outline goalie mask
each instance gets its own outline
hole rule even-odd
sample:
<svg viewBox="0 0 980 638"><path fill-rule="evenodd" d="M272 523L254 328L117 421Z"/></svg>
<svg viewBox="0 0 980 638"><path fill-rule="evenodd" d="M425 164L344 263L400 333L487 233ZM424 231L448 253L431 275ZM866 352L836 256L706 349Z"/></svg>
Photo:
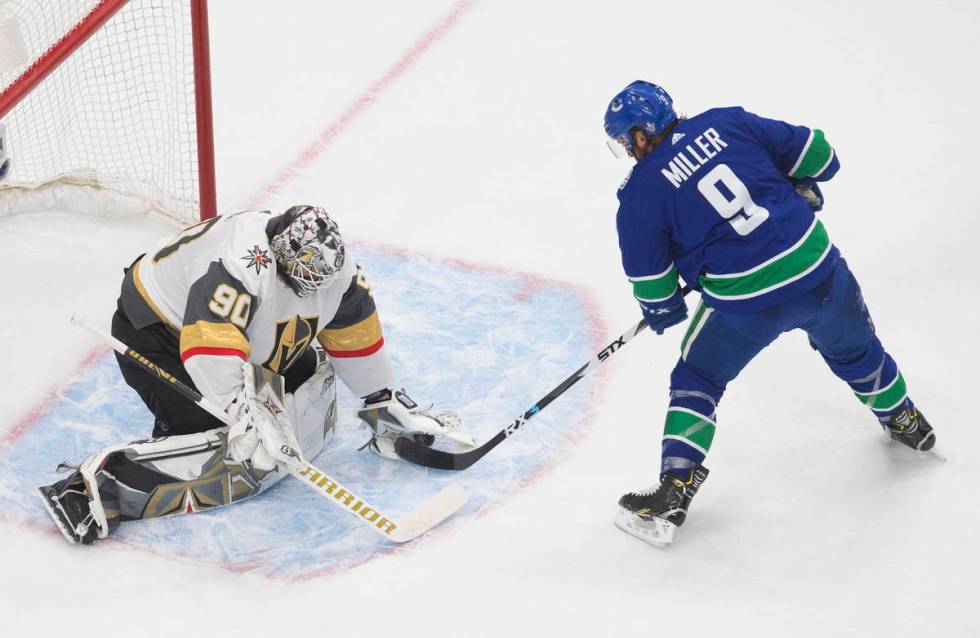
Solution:
<svg viewBox="0 0 980 638"><path fill-rule="evenodd" d="M329 285L342 269L345 262L345 248L337 225L322 208L304 205L290 207L282 217L280 230L270 238L270 247L287 282L299 297L305 297L322 287Z"/></svg>

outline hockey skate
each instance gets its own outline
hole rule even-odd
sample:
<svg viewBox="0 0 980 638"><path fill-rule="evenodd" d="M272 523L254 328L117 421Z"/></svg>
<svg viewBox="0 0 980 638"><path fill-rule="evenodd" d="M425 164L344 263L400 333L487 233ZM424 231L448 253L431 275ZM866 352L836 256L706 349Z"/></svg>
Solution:
<svg viewBox="0 0 980 638"><path fill-rule="evenodd" d="M936 441L936 437L933 429L923 415L914 407L906 405L892 415L882 426L890 439L919 452L931 452L940 458L945 459L937 451L933 450Z"/></svg>
<svg viewBox="0 0 980 638"><path fill-rule="evenodd" d="M97 524L91 509L90 501L81 473L76 472L69 477L51 485L38 488L46 509L63 536L72 544L91 544L99 537Z"/></svg>
<svg viewBox="0 0 980 638"><path fill-rule="evenodd" d="M690 471L686 480L668 475L662 476L660 484L641 491L627 493L619 499L619 509L614 520L615 525L632 536L659 547L665 547L671 544L676 528L683 524L692 499L708 475L708 469L700 465L695 465Z"/></svg>

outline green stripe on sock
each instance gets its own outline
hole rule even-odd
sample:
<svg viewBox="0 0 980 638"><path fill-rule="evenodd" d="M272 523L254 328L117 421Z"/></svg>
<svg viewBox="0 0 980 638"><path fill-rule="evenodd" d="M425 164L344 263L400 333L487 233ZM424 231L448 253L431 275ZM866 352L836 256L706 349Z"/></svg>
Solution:
<svg viewBox="0 0 980 638"><path fill-rule="evenodd" d="M797 178L815 177L830 159L833 151L831 145L828 143L822 130L818 129L814 129L812 142L801 159L797 170L792 173L790 177Z"/></svg>
<svg viewBox="0 0 980 638"><path fill-rule="evenodd" d="M855 395L860 401L873 410L879 410L888 409L895 406L906 396L907 392L906 384L903 376L899 373L895 381L884 389L870 393L863 393L855 392Z"/></svg>
<svg viewBox="0 0 980 638"><path fill-rule="evenodd" d="M794 281L817 266L826 255L830 247L829 237L822 223L818 220L801 243L779 256L762 267L742 275L738 274L733 276L702 275L699 280L704 290L710 295L719 299L731 299L748 298L760 295Z"/></svg>
<svg viewBox="0 0 980 638"><path fill-rule="evenodd" d="M662 276L654 278L647 278L640 280L635 280L631 279L634 295L637 299L647 301L653 301L662 300L670 297L676 289L678 284L679 278L676 268L672 265L669 270Z"/></svg>
<svg viewBox="0 0 980 638"><path fill-rule="evenodd" d="M698 414L675 408L670 408L667 413L664 429L664 435L677 437L693 443L707 452L710 448L715 431L715 425L708 418Z"/></svg>

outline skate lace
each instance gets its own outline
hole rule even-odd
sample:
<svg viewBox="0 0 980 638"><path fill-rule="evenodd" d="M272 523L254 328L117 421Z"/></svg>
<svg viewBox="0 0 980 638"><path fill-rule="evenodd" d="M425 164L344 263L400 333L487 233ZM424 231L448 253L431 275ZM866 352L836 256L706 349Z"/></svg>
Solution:
<svg viewBox="0 0 980 638"><path fill-rule="evenodd" d="M658 492L662 484L658 483L641 490L630 492L632 494L636 496L649 496L654 494Z"/></svg>
<svg viewBox="0 0 980 638"><path fill-rule="evenodd" d="M81 521L76 525L75 531L79 536L83 536L87 533L94 522L94 515L90 510L90 513Z"/></svg>
<svg viewBox="0 0 980 638"><path fill-rule="evenodd" d="M70 515L61 501L67 494L74 494L82 496L87 500L88 496L86 492L73 489L66 489L53 497L58 503L58 507L62 512L68 521L72 520ZM85 535L89 530L95 521L94 514L90 509L88 515L75 525L74 532L80 537Z"/></svg>
<svg viewBox="0 0 980 638"><path fill-rule="evenodd" d="M356 450L359 452L362 451L372 446L375 446L376 436L370 436L372 437Z"/></svg>
<svg viewBox="0 0 980 638"><path fill-rule="evenodd" d="M74 489L65 489L59 494L55 495L55 499L60 501L62 499L68 494L75 494L80 495L88 499L88 496L86 492Z"/></svg>

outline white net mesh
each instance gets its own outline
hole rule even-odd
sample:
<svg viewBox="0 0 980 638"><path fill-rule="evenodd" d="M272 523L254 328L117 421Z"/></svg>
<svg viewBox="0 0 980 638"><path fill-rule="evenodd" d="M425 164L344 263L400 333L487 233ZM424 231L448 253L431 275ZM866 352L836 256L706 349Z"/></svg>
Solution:
<svg viewBox="0 0 980 638"><path fill-rule="evenodd" d="M196 137L193 50L189 0L131 0L3 118L11 167L7 181L0 185L0 210L15 211L37 206L25 202L38 200L26 195L45 190L49 200L39 206L50 207L52 195L60 206L71 208L96 206L157 211L186 221L199 219L198 166ZM10 85L89 14L109 0L0 0L0 91Z"/></svg>

